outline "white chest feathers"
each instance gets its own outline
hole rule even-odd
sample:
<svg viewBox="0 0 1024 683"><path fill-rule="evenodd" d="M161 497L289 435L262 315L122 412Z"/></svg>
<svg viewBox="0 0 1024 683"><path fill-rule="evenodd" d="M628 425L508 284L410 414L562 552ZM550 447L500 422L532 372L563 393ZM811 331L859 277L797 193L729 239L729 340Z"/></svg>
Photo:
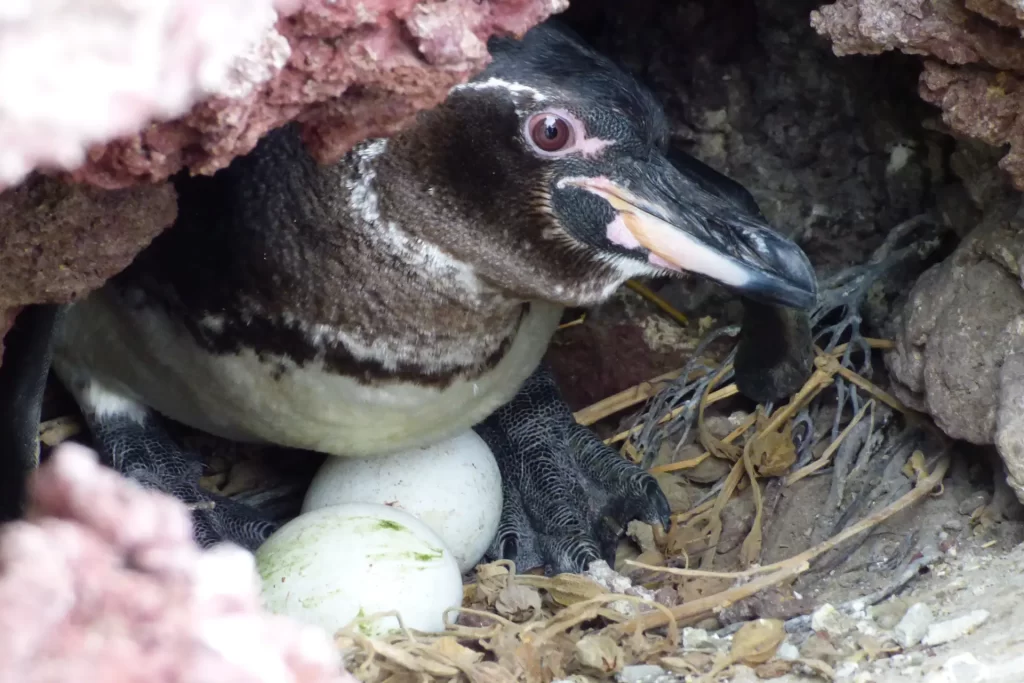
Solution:
<svg viewBox="0 0 1024 683"><path fill-rule="evenodd" d="M542 302L533 302L504 358L476 379L456 379L443 389L396 379L368 385L353 378L328 372L317 361L299 365L286 358L261 359L252 349L217 356L199 346L185 328L155 308L125 307L111 291L103 288L71 307L58 335L54 367L64 381L90 387L94 396L103 393L147 405L165 416L211 434L238 441L263 442L345 456L368 456L435 443L468 429L511 398L540 361L559 320L562 308Z"/></svg>

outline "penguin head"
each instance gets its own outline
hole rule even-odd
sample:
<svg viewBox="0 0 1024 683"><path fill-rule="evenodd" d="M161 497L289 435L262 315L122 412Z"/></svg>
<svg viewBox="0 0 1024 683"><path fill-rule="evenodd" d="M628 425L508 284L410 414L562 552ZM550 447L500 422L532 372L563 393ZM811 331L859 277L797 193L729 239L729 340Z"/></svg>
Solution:
<svg viewBox="0 0 1024 683"><path fill-rule="evenodd" d="M588 305L606 298L631 277L690 273L716 280L746 297L767 304L806 309L816 302L815 273L802 249L768 225L759 212L730 195L729 181L690 157L683 164L669 146L668 125L659 103L639 82L569 32L549 23L531 29L521 38L494 38L489 45L494 61L471 81L453 88L442 105L420 115L419 122L394 138L393 150L410 167L404 192L420 197L426 236L474 267L478 276L525 297L546 299L566 305Z"/></svg>

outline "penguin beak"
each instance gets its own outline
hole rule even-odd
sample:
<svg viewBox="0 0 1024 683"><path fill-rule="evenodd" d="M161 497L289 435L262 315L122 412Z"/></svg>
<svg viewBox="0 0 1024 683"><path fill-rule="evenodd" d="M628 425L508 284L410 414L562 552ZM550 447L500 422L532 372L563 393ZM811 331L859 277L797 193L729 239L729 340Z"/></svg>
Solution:
<svg viewBox="0 0 1024 683"><path fill-rule="evenodd" d="M698 273L732 288L748 298L764 303L808 310L816 304L817 290L816 276L807 257L795 243L779 234L762 219L722 196L709 192L699 178L689 176L661 156L642 162L617 164L613 176L563 178L558 184L577 187L600 197L609 203L618 216L608 227L607 239L626 248L647 250L650 265L676 271Z"/></svg>

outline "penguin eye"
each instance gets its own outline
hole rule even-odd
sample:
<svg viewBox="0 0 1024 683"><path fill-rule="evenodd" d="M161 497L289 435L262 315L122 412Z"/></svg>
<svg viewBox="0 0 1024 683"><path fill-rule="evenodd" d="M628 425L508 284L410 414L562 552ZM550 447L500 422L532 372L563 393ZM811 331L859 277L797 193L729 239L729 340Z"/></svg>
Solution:
<svg viewBox="0 0 1024 683"><path fill-rule="evenodd" d="M541 151L548 154L560 152L572 147L575 142L575 135L572 125L564 118L552 113L542 113L533 117L528 126L529 134L532 143Z"/></svg>

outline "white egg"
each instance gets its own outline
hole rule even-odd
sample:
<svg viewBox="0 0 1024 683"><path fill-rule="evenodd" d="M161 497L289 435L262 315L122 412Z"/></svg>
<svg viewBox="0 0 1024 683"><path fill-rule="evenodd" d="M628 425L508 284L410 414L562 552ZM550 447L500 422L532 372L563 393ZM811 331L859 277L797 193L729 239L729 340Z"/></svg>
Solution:
<svg viewBox="0 0 1024 683"><path fill-rule="evenodd" d="M472 430L447 441L386 456L362 458L329 458L316 474L302 504L304 512L339 503L362 502L383 504L404 510L414 515L437 533L454 555L461 571L465 573L475 567L496 535L502 508L501 476L494 457L486 443Z"/></svg>
<svg viewBox="0 0 1024 683"><path fill-rule="evenodd" d="M331 634L350 623L355 617L396 610L407 627L428 631L442 631L444 610L462 604L462 581L455 559L435 533L409 513L382 505L366 504L346 504L322 508L296 517L276 531L255 553L262 584L262 599L267 610L327 629ZM359 628L366 635L381 635L400 628L394 616L360 623Z"/></svg>

